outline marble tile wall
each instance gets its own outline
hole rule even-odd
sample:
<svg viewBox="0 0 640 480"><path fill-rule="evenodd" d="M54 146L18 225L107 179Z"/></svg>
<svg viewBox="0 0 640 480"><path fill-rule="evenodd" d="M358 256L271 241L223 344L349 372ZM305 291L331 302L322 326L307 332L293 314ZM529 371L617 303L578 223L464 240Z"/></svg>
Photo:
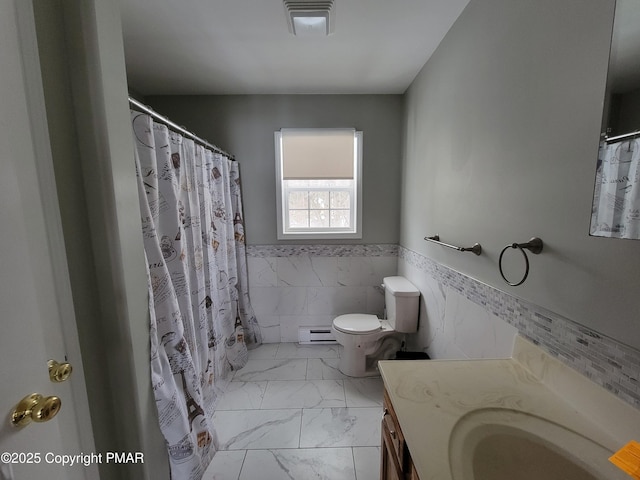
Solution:
<svg viewBox="0 0 640 480"><path fill-rule="evenodd" d="M527 302L453 270L413 251L399 247L398 274L406 277L421 290L421 310L419 331L410 344L412 348L427 351L432 358L481 358L510 356L516 332L535 343L555 357L635 407L640 408L640 352L541 307Z"/></svg>
<svg viewBox="0 0 640 480"><path fill-rule="evenodd" d="M257 246L247 246L247 262L251 300L265 343L298 342L298 327L303 326L330 326L335 316L347 313L366 313L383 315L384 297L380 287L383 277L396 274L398 245L291 245Z"/></svg>
<svg viewBox="0 0 640 480"><path fill-rule="evenodd" d="M384 276L397 274L405 276L421 290L421 310L419 332L408 342L411 349L427 351L432 358L497 358L510 356L515 335L519 333L568 365L624 400L640 409L640 352L534 304L529 303L453 270L411 250L395 245L286 245L282 246L249 246L247 250L251 299L266 342L298 342L298 325L328 326L336 315L358 312L382 315L384 301L380 285Z"/></svg>

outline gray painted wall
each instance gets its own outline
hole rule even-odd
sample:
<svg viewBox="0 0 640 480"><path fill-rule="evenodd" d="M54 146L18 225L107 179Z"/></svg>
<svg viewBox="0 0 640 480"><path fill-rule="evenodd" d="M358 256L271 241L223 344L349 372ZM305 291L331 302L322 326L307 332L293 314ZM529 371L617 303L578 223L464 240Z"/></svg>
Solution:
<svg viewBox="0 0 640 480"><path fill-rule="evenodd" d="M400 163L402 116L402 95L245 95L239 96L152 96L145 99L156 110L234 155L240 163L241 169L247 243L251 245L286 243L361 243L368 244L397 243L399 237ZM276 206L274 132L284 127L353 127L363 131L363 238L359 240L290 241L284 242L278 241L276 235Z"/></svg>
<svg viewBox="0 0 640 480"><path fill-rule="evenodd" d="M523 0L472 0L406 93L400 245L511 294L530 301L636 348L640 348L640 274L640 242L589 237L590 213L614 4L613 0ZM524 242L537 235L546 243L542 255L530 255L531 274L521 287L509 287L500 277L497 260L503 247L513 242ZM425 242L422 237L438 233L445 242L467 246L479 241L485 251L480 257L447 249ZM516 251L509 251L505 263L514 278L525 268Z"/></svg>

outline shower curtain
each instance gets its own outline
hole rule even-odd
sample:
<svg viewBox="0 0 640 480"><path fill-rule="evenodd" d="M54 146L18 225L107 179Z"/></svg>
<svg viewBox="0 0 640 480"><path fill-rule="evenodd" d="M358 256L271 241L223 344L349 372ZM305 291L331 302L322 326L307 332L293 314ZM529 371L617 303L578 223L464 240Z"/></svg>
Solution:
<svg viewBox="0 0 640 480"><path fill-rule="evenodd" d="M200 480L217 447L215 428L211 419L220 387L230 372L244 366L247 360L247 349L261 344L260 330L249 302L239 172L237 163L204 147L156 122L148 115L132 111L131 116L135 141L136 163L145 253L148 266L152 384L162 432L166 441L173 480Z"/></svg>
<svg viewBox="0 0 640 480"><path fill-rule="evenodd" d="M591 235L619 238L636 239L640 238L640 139L632 139L611 143L602 142L600 147L593 202L591 228Z"/></svg>

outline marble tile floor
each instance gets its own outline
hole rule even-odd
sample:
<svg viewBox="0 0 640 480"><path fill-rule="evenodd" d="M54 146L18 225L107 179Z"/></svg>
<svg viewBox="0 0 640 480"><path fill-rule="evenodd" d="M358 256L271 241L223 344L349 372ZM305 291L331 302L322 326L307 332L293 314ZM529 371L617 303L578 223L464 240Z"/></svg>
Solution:
<svg viewBox="0 0 640 480"><path fill-rule="evenodd" d="M337 368L341 347L337 345L301 345L294 343L265 344L250 352L247 365L235 373L219 402L213 418L218 437L219 449L204 476L204 480L375 480L379 478L380 436L383 385L380 377L356 379L341 374Z"/></svg>

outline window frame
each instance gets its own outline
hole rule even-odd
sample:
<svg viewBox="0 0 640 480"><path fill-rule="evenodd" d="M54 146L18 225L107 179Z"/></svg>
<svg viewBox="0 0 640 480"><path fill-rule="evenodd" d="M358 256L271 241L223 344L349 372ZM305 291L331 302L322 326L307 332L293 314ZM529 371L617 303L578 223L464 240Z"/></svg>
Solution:
<svg viewBox="0 0 640 480"><path fill-rule="evenodd" d="M362 239L362 170L363 148L363 132L355 130L354 135L354 183L353 188L347 187L287 187L284 183L282 172L282 131L274 132L276 177L277 240L318 239ZM314 191L350 191L351 214L353 219L353 227L347 230L335 227L321 227L304 229L300 228L284 228L287 224L289 213L287 194L293 191ZM306 129L295 129L309 132L324 132L334 129L312 128Z"/></svg>

